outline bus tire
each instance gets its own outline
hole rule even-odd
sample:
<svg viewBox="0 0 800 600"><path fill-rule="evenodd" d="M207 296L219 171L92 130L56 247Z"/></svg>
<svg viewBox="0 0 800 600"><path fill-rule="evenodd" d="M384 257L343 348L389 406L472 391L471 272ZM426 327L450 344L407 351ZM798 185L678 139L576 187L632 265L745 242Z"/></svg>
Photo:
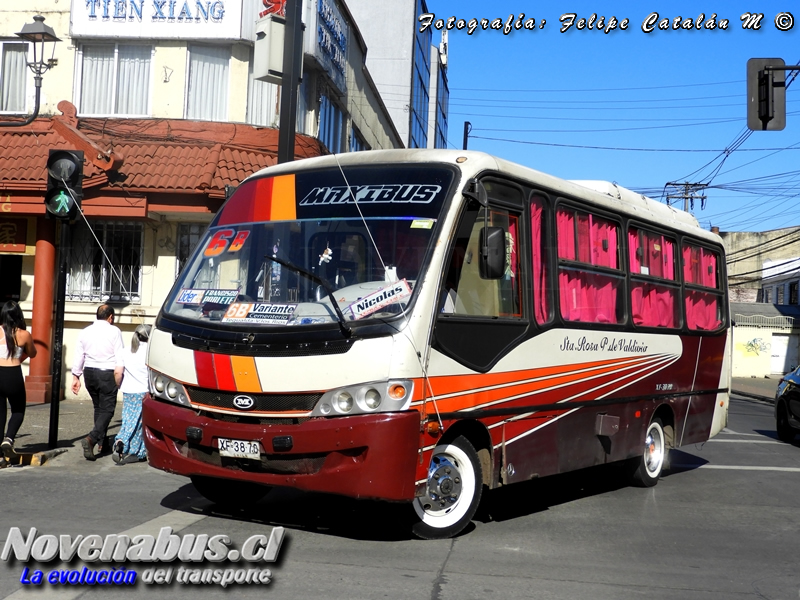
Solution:
<svg viewBox="0 0 800 600"><path fill-rule="evenodd" d="M777 437L781 441L787 443L792 443L795 437L795 431L789 423L787 407L783 402L777 409L776 428Z"/></svg>
<svg viewBox="0 0 800 600"><path fill-rule="evenodd" d="M477 509L481 499L483 484L482 470L478 455L470 441L465 436L459 436L449 443L441 444L434 448L428 474L428 494L413 500L413 507L416 518L412 528L414 534L423 539L444 539L457 535L469 524Z"/></svg>
<svg viewBox="0 0 800 600"><path fill-rule="evenodd" d="M629 459L629 479L632 484L639 487L651 487L656 485L660 476L666 460L666 446L662 422L659 418L654 418L646 430L643 453L639 456Z"/></svg>
<svg viewBox="0 0 800 600"><path fill-rule="evenodd" d="M191 481L196 490L205 498L214 504L233 509L244 509L262 500L270 491L271 487L250 482L201 476L190 476Z"/></svg>

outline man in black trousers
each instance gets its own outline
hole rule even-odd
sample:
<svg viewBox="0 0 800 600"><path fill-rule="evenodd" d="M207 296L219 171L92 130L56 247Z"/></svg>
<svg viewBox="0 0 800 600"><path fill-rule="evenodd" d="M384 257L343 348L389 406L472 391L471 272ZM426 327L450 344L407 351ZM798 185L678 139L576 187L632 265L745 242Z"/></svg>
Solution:
<svg viewBox="0 0 800 600"><path fill-rule="evenodd" d="M80 377L83 375L87 391L91 397L94 408L94 427L87 437L81 440L84 456L88 460L95 461L94 445L104 443L109 424L114 415L117 399L117 395L124 371L123 356L124 347L121 332L114 324L115 314L114 308L104 303L97 310L97 320L80 332L77 342L72 369L73 378L72 392L77 395L81 387Z"/></svg>

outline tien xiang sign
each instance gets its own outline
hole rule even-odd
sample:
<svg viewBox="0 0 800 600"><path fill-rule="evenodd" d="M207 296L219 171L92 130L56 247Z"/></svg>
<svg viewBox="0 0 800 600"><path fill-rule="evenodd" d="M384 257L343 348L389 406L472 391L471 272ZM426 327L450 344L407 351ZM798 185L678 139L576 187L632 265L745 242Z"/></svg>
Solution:
<svg viewBox="0 0 800 600"><path fill-rule="evenodd" d="M71 33L72 37L82 37L168 39L227 39L231 40L252 39L258 7L256 0L73 0Z"/></svg>

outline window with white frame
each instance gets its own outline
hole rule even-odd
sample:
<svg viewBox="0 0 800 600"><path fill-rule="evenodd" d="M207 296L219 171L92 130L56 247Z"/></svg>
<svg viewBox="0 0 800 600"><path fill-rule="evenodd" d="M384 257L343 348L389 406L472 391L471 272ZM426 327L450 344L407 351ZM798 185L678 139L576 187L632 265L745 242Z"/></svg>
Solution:
<svg viewBox="0 0 800 600"><path fill-rule="evenodd" d="M149 105L151 82L152 47L144 45L106 44L83 44L80 51L79 112L84 115L114 115L147 116L149 112Z"/></svg>
<svg viewBox="0 0 800 600"><path fill-rule="evenodd" d="M2 62L0 66L0 111L17 113L26 112L26 87L27 75L26 71L27 55L27 43L0 42L0 47L2 51Z"/></svg>
<svg viewBox="0 0 800 600"><path fill-rule="evenodd" d="M189 49L189 66L186 113L186 118L198 120L219 121L227 121L227 110L229 67L231 51L229 46L220 47L214 46L191 45Z"/></svg>
<svg viewBox="0 0 800 600"><path fill-rule="evenodd" d="M322 95L320 102L320 110L319 137L320 141L327 147L330 152L335 153L341 152L342 145L344 114L339 108L327 95Z"/></svg>
<svg viewBox="0 0 800 600"><path fill-rule="evenodd" d="M176 276L182 271L187 261L191 256L200 239L207 227L207 223L182 223L178 225L177 244L176 252L177 254L177 271Z"/></svg>
<svg viewBox="0 0 800 600"><path fill-rule="evenodd" d="M100 302L109 300L137 303L141 302L141 283L143 248L143 224L138 222L112 221L91 221L88 226L84 223L74 226L72 232L71 247L69 251L69 269L67 279L66 299L73 301Z"/></svg>

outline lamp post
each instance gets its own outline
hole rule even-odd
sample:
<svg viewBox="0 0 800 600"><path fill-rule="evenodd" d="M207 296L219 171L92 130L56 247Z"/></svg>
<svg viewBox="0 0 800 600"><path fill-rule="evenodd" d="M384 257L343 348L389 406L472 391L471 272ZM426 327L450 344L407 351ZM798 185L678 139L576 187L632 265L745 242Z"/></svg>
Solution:
<svg viewBox="0 0 800 600"><path fill-rule="evenodd" d="M57 63L54 58L55 44L61 40L56 36L52 28L44 24L45 17L36 14L33 22L23 26L22 31L15 34L21 39L31 43L33 48L33 61L26 64L34 74L35 90L35 104L33 113L23 121L0 122L0 127L13 127L24 126L34 121L38 115L40 106L41 84L43 74ZM45 60L45 45L52 42L51 58Z"/></svg>

